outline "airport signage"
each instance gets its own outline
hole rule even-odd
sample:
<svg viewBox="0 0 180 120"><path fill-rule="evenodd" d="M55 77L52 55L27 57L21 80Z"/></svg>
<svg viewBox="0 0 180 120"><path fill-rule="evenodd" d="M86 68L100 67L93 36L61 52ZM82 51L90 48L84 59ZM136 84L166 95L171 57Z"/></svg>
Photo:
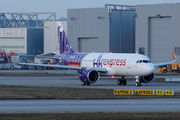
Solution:
<svg viewBox="0 0 180 120"><path fill-rule="evenodd" d="M134 94L135 92L135 95L154 95L154 90L135 90Z"/></svg>
<svg viewBox="0 0 180 120"><path fill-rule="evenodd" d="M165 90L165 95L174 95L174 90Z"/></svg>
<svg viewBox="0 0 180 120"><path fill-rule="evenodd" d="M117 95L168 95L166 96L170 95L174 95L174 90L132 90L118 89L114 89L114 94Z"/></svg>
<svg viewBox="0 0 180 120"><path fill-rule="evenodd" d="M156 95L165 95L165 91L163 90L156 90Z"/></svg>
<svg viewBox="0 0 180 120"><path fill-rule="evenodd" d="M119 89L114 89L114 94L118 95L116 94L121 95L133 95L133 90L129 90Z"/></svg>

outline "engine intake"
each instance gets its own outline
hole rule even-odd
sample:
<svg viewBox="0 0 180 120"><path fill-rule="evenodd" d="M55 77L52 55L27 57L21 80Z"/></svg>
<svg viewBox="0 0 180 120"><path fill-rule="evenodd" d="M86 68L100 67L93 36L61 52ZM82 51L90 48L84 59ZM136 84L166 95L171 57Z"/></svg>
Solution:
<svg viewBox="0 0 180 120"><path fill-rule="evenodd" d="M79 73L79 79L83 82L87 84L94 83L99 80L100 75L99 72L98 72L95 70L90 69L88 70L84 70Z"/></svg>
<svg viewBox="0 0 180 120"><path fill-rule="evenodd" d="M140 76L140 82L144 83L148 83L153 81L154 79L154 73L151 74L147 76Z"/></svg>

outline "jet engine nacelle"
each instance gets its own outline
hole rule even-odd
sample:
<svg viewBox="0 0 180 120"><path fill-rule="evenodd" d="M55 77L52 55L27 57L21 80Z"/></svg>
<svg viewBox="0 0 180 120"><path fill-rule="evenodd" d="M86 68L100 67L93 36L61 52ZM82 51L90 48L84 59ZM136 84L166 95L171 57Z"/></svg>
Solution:
<svg viewBox="0 0 180 120"><path fill-rule="evenodd" d="M90 69L88 70L84 70L79 73L79 79L83 82L87 84L95 83L95 82L99 80L100 74L100 73L95 70Z"/></svg>
<svg viewBox="0 0 180 120"><path fill-rule="evenodd" d="M154 73L151 74L146 76L140 76L140 82L144 83L148 83L153 81L154 79Z"/></svg>

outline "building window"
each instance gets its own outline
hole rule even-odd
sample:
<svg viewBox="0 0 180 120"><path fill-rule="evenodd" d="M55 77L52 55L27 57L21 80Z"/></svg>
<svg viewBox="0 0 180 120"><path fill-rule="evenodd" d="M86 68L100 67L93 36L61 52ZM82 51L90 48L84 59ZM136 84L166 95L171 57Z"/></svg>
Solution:
<svg viewBox="0 0 180 120"><path fill-rule="evenodd" d="M139 50L139 54L141 54L145 55L145 48L144 47L140 47Z"/></svg>
<svg viewBox="0 0 180 120"><path fill-rule="evenodd" d="M180 56L180 47L176 47L174 48L176 56Z"/></svg>

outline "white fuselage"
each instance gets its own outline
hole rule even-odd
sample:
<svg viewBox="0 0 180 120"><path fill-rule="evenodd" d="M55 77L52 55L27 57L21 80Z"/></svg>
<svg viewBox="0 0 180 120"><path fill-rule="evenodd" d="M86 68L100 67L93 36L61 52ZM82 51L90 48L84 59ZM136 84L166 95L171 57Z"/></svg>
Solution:
<svg viewBox="0 0 180 120"><path fill-rule="evenodd" d="M151 63L149 58L143 55L137 54L127 54L109 53L90 53L84 57L81 61L80 66L84 67L97 68L106 68L107 72L105 75L113 75L130 76L145 76L150 74L154 72L154 65Z"/></svg>

